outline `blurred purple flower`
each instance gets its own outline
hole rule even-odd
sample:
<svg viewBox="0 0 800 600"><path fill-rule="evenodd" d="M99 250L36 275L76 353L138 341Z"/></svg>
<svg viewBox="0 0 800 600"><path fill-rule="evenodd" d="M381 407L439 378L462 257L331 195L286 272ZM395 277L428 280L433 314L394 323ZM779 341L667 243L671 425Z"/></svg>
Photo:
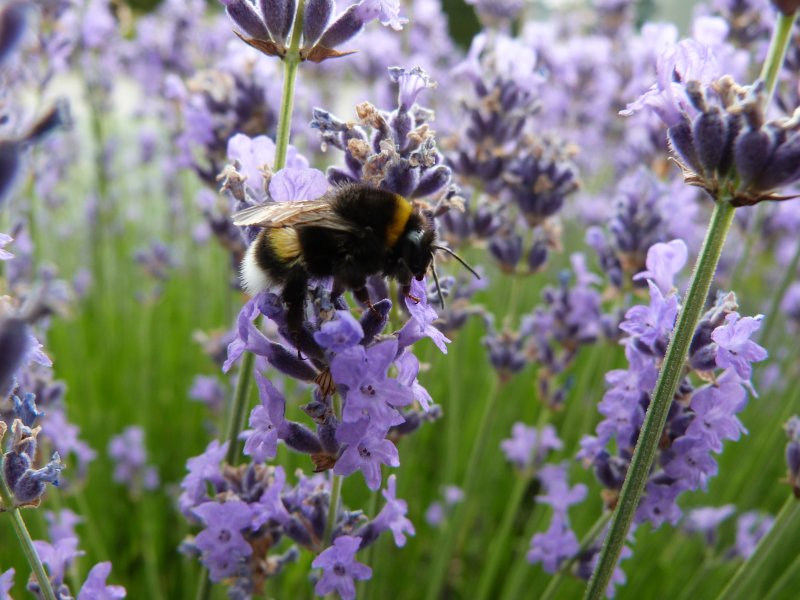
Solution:
<svg viewBox="0 0 800 600"><path fill-rule="evenodd" d="M275 173L270 180L269 187L270 196L274 201L285 202L317 199L327 192L330 186L324 173L317 169L309 168L284 168Z"/></svg>
<svg viewBox="0 0 800 600"><path fill-rule="evenodd" d="M314 333L314 339L321 346L335 353L339 353L359 343L364 338L364 331L359 321L355 319L349 311L345 310L336 310L336 318L323 323L318 331Z"/></svg>
<svg viewBox="0 0 800 600"><path fill-rule="evenodd" d="M6 234L0 232L0 261L5 261L10 260L14 258L14 254L4 249L4 247L13 241L13 238Z"/></svg>
<svg viewBox="0 0 800 600"><path fill-rule="evenodd" d="M646 270L637 274L632 278L636 280L647 279L652 281L666 297L674 288L674 278L685 266L688 256L688 248L683 240L678 239L665 243L659 243L651 246L647 253Z"/></svg>
<svg viewBox="0 0 800 600"><path fill-rule="evenodd" d="M107 585L106 581L111 571L112 566L111 562L102 562L95 565L90 571L86 579L77 596L77 600L120 600L126 597L127 593L124 587L117 585Z"/></svg>
<svg viewBox="0 0 800 600"><path fill-rule="evenodd" d="M76 538L78 537L75 531L75 526L83 522L83 519L70 509L61 509L59 512L47 511L44 514L48 524L48 535L51 541L54 543L66 538Z"/></svg>
<svg viewBox="0 0 800 600"><path fill-rule="evenodd" d="M366 580L372 577L372 568L356 561L355 556L361 542L361 538L344 535L337 537L333 545L322 552L312 563L312 568L321 568L323 572L322 576L315 586L315 594L322 596L336 591L343 600L355 600L355 589L354 580Z"/></svg>
<svg viewBox="0 0 800 600"><path fill-rule="evenodd" d="M543 462L550 451L562 449L563 444L556 434L555 428L551 425L546 425L539 430L535 427L529 427L520 421L512 425L512 437L501 442L501 448L506 455L506 459L520 469L526 469L536 464Z"/></svg>
<svg viewBox="0 0 800 600"><path fill-rule="evenodd" d="M736 555L742 559L746 560L754 553L759 542L769 531L774 523L775 519L771 515L759 513L756 511L751 511L741 515L738 520L736 528L735 549Z"/></svg>
<svg viewBox="0 0 800 600"><path fill-rule="evenodd" d="M249 425L253 429L244 433L247 437L244 447L244 454L251 457L255 463L261 463L268 459L274 458L277 451L277 442L282 429L285 425L285 400L271 382L257 371L255 376L261 403L252 409L249 419Z"/></svg>
<svg viewBox="0 0 800 600"><path fill-rule="evenodd" d="M153 490L158 486L159 480L155 467L147 465L147 454L144 444L144 431L142 427L136 426L129 426L120 434L111 438L108 447L108 454L115 464L113 478L114 482L131 485L134 489L139 486L146 490Z"/></svg>
<svg viewBox="0 0 800 600"><path fill-rule="evenodd" d="M396 546L401 547L406 544L406 535L415 535L415 529L410 520L406 517L408 510L407 502L396 497L396 475L389 475L387 482L387 487L381 492L387 502L370 524L374 531L375 536L386 530L391 530L393 535Z"/></svg>
<svg viewBox="0 0 800 600"><path fill-rule="evenodd" d="M222 444L217 440L212 440L202 454L188 459L186 465L189 472L182 481L180 486L183 491L179 499L179 505L182 513L189 517L193 508L209 499L207 491L208 485L217 486L223 483L222 471L220 465L227 452L228 442Z"/></svg>
<svg viewBox="0 0 800 600"><path fill-rule="evenodd" d="M528 562L532 564L541 563L545 572L552 574L556 573L564 561L574 556L579 550L578 540L574 532L569 526L566 516L559 512L554 512L554 516L546 532L536 534L532 537L529 550L526 556Z"/></svg>
<svg viewBox="0 0 800 600"><path fill-rule="evenodd" d="M86 553L82 551L78 550L78 538L64 538L51 544L47 542L38 540L33 541L34 546L42 562L47 566L51 582L56 589L64 582L64 576L66 571L70 566L75 558Z"/></svg>
<svg viewBox="0 0 800 600"><path fill-rule="evenodd" d="M718 530L721 523L726 520L736 512L736 506L729 504L719 507L703 507L690 510L683 525L684 529L688 532L701 534L708 546L714 546L716 542Z"/></svg>
<svg viewBox="0 0 800 600"><path fill-rule="evenodd" d="M9 593L14 584L15 568L11 568L1 574L0 575L0 600L12 600Z"/></svg>

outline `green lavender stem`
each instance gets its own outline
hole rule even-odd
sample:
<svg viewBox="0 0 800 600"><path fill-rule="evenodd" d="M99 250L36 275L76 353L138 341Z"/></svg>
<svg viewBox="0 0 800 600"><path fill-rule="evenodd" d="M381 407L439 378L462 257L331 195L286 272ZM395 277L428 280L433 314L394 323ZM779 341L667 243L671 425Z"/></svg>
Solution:
<svg viewBox="0 0 800 600"><path fill-rule="evenodd" d="M327 548L331 543L334 529L338 516L343 477L339 475L333 475L331 489L328 517L324 533L322 549Z"/></svg>
<svg viewBox="0 0 800 600"><path fill-rule="evenodd" d="M748 559L743 562L718 597L718 600L731 600L757 597L757 590L751 589L756 580L765 573L763 568L775 554L784 552L786 548L793 548L800 523L800 502L791 493L785 502L768 533L760 540L755 550Z"/></svg>
<svg viewBox="0 0 800 600"><path fill-rule="evenodd" d="M602 549L599 560L588 586L586 599L597 600L603 598L631 525L648 477L675 392L680 381L689 346L706 301L723 247L736 210L723 198L716 203L706 235L696 263L684 304L668 347L652 397L611 524L610 530Z"/></svg>
<svg viewBox="0 0 800 600"><path fill-rule="evenodd" d="M766 91L765 106L769 105L777 83L777 76L785 58L794 22L798 14L786 15L779 11L775 28L772 37L767 55L761 71L760 78L766 83Z"/></svg>
<svg viewBox="0 0 800 600"><path fill-rule="evenodd" d="M27 561L37 580L43 596L46 600L56 600L50 581L45 571L23 519L19 508L15 506L13 496L4 479L0 475L0 500L11 518L14 530ZM0 473L3 473L3 460L0 455Z"/></svg>

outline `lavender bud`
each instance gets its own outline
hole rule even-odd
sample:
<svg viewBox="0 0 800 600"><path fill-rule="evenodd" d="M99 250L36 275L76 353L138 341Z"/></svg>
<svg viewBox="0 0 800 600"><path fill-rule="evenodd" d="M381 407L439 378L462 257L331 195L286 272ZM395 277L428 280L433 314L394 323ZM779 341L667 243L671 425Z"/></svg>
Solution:
<svg viewBox="0 0 800 600"><path fill-rule="evenodd" d="M746 131L740 135L736 141L734 148L734 158L736 169L742 184L745 188L760 177L771 157L775 143L775 139L769 130L762 129Z"/></svg>
<svg viewBox="0 0 800 600"><path fill-rule="evenodd" d="M493 237L488 245L491 253L500 263L501 269L505 272L513 272L522 255L522 238L518 234L504 237Z"/></svg>
<svg viewBox="0 0 800 600"><path fill-rule="evenodd" d="M485 239L495 234L503 224L502 219L486 205L482 204L476 210L474 216L474 231L476 236L481 239Z"/></svg>
<svg viewBox="0 0 800 600"><path fill-rule="evenodd" d="M317 45L327 48L334 48L351 39L362 30L364 23L358 12L358 5L352 5L348 9L326 29Z"/></svg>
<svg viewBox="0 0 800 600"><path fill-rule="evenodd" d="M372 305L372 309L365 311L361 318L360 323L365 335L360 343L366 346L374 339L374 337L384 329L389 319L392 303L389 299L385 298Z"/></svg>
<svg viewBox="0 0 800 600"><path fill-rule="evenodd" d="M26 471L13 488L14 497L16 502L21 505L33 503L39 499L45 490L45 483L50 483L57 486L59 474L63 468L58 453L55 453L51 461L41 469L35 470L30 469Z"/></svg>
<svg viewBox="0 0 800 600"><path fill-rule="evenodd" d="M449 167L443 166L439 166L428 170L420 180L414 192L414 197L417 198L431 195L440 190L450 182L451 176L451 171Z"/></svg>
<svg viewBox="0 0 800 600"><path fill-rule="evenodd" d="M311 47L317 42L328 24L333 11L334 5L333 0L309 0L305 7L303 29L304 43L306 47Z"/></svg>
<svg viewBox="0 0 800 600"><path fill-rule="evenodd" d="M0 64L2 64L11 54L22 38L26 27L26 19L29 6L23 2L13 2L5 6L0 14Z"/></svg>
<svg viewBox="0 0 800 600"><path fill-rule="evenodd" d="M726 127L726 138L721 158L718 166L718 170L721 176L728 174L732 167L734 162L734 150L737 138L739 137L743 124L743 118L737 114L725 113Z"/></svg>
<svg viewBox="0 0 800 600"><path fill-rule="evenodd" d="M0 399L6 398L11 391L15 375L22 365L30 347L30 335L27 324L19 318L9 318L0 321Z"/></svg>
<svg viewBox="0 0 800 600"><path fill-rule="evenodd" d="M389 125L393 133L393 137L397 141L399 148L397 149L401 152L407 148L409 143L408 135L413 128L414 124L411 116L406 110L399 110L391 115Z"/></svg>
<svg viewBox="0 0 800 600"><path fill-rule="evenodd" d="M303 360L297 357L296 353L290 351L284 346L278 343L269 342L269 353L266 357L269 363L279 371L293 378L309 382L313 382L317 374L315 370Z"/></svg>
<svg viewBox="0 0 800 600"><path fill-rule="evenodd" d="M792 441L787 444L786 451L786 460L789 468L790 476L796 478L800 477L800 442Z"/></svg>
<svg viewBox="0 0 800 600"><path fill-rule="evenodd" d="M262 40L270 40L270 35L262 18L258 13L254 5L248 0L221 0L226 7L226 11L232 21L248 35L252 38Z"/></svg>
<svg viewBox="0 0 800 600"><path fill-rule="evenodd" d="M19 167L20 149L20 144L15 141L0 141L0 206L1 206L14 181Z"/></svg>
<svg viewBox="0 0 800 600"><path fill-rule="evenodd" d="M31 459L27 454L12 451L5 454L3 465L3 476L9 488L14 488L27 470L31 468Z"/></svg>
<svg viewBox="0 0 800 600"><path fill-rule="evenodd" d="M281 439L283 439L287 446L299 452L307 454L315 454L323 451L322 444L315 434L304 426L298 423L287 421L285 429L281 431Z"/></svg>
<svg viewBox="0 0 800 600"><path fill-rule="evenodd" d="M800 176L800 133L795 132L782 144L778 146L773 155L768 166L758 179L757 184L760 190L771 190L792 183Z"/></svg>
<svg viewBox="0 0 800 600"><path fill-rule="evenodd" d="M419 182L419 169L412 167L409 162L402 159L388 169L382 183L382 187L405 197L410 197L417 186Z"/></svg>
<svg viewBox="0 0 800 600"><path fill-rule="evenodd" d="M702 172L701 164L696 151L692 134L692 127L688 118L683 114L679 122L668 129L668 136L669 142L672 148L679 156L685 164L696 172Z"/></svg>
<svg viewBox="0 0 800 600"><path fill-rule="evenodd" d="M536 240L532 246L527 256L528 268L533 272L538 271L546 262L548 255L547 244L541 240Z"/></svg>
<svg viewBox="0 0 800 600"><path fill-rule="evenodd" d="M286 535L303 547L309 548L313 546L311 535L303 524L296 517L292 517L291 520L283 525Z"/></svg>
<svg viewBox="0 0 800 600"><path fill-rule="evenodd" d="M709 177L713 177L725 151L725 144L727 140L727 124L719 108L711 107L708 111L701 114L695 119L693 126L693 136L697 153L705 173Z"/></svg>
<svg viewBox="0 0 800 600"><path fill-rule="evenodd" d="M292 22L294 18L295 6L294 0L260 0L261 11L269 33L273 41L281 45L285 44Z"/></svg>
<svg viewBox="0 0 800 600"><path fill-rule="evenodd" d="M317 435L324 451L325 452L332 455L337 455L339 450L339 444L335 436L338 424L335 418L331 418L317 427Z"/></svg>

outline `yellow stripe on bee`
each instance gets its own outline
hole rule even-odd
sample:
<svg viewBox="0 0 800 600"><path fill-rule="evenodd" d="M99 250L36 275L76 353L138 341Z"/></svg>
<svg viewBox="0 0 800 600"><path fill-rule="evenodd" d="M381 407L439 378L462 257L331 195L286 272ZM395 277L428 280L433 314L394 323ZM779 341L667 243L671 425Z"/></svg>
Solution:
<svg viewBox="0 0 800 600"><path fill-rule="evenodd" d="M272 248L276 255L282 260L287 261L291 261L299 257L302 253L296 229L289 227L271 229L269 235Z"/></svg>
<svg viewBox="0 0 800 600"><path fill-rule="evenodd" d="M404 230L413 210L412 204L403 197L399 195L395 195L395 204L394 213L386 231L386 238L388 247L394 247Z"/></svg>

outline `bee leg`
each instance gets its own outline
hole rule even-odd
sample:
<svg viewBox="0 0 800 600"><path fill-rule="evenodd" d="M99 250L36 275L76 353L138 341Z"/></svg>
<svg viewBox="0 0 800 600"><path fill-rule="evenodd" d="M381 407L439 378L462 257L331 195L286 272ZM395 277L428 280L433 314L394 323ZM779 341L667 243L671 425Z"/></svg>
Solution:
<svg viewBox="0 0 800 600"><path fill-rule="evenodd" d="M356 299L363 304L365 304L372 312L378 316L382 316L374 307L371 301L368 289L364 286L353 289L353 293Z"/></svg>
<svg viewBox="0 0 800 600"><path fill-rule="evenodd" d="M403 296L411 300L416 304L419 304L421 301L421 299L414 295L410 293L411 288L410 284L404 284L401 288L401 292Z"/></svg>
<svg viewBox="0 0 800 600"><path fill-rule="evenodd" d="M308 282L304 272L297 270L291 274L284 286L282 294L282 298L287 307L287 323L292 342L295 346L297 350L299 359L303 359L300 348L301 333L303 330L303 323L305 316L305 306Z"/></svg>

